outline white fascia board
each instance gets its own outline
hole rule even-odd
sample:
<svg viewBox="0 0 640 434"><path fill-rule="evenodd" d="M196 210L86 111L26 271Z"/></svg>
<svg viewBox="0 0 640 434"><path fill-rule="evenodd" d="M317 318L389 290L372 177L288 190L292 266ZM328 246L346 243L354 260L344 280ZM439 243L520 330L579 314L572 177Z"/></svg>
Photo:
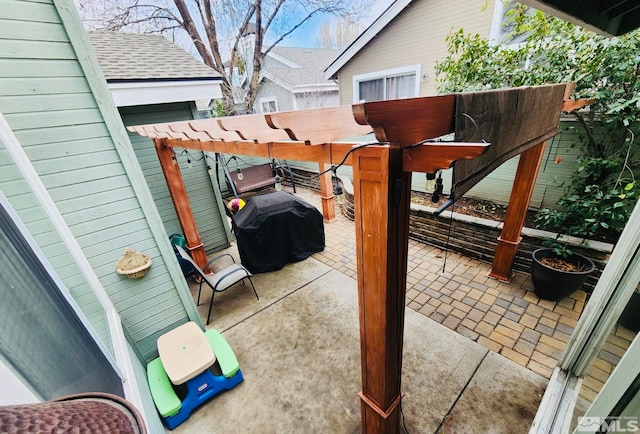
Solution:
<svg viewBox="0 0 640 434"><path fill-rule="evenodd" d="M396 0L374 22L327 67L324 72L324 77L327 79L337 78L338 71L358 53L363 48L381 31L401 12L413 1L411 0Z"/></svg>
<svg viewBox="0 0 640 434"><path fill-rule="evenodd" d="M117 107L121 107L154 104L171 103L176 102L191 101L208 98L213 99L222 97L220 82L219 80L187 80L183 81L160 81L138 82L112 82L107 84Z"/></svg>
<svg viewBox="0 0 640 434"><path fill-rule="evenodd" d="M324 92L331 92L333 91L338 92L338 88L337 84L333 83L317 83L319 84L300 85L294 86L293 94L303 93Z"/></svg>
<svg viewBox="0 0 640 434"><path fill-rule="evenodd" d="M317 92L338 91L338 86L336 82L326 83L315 83L296 85L292 85L275 76L268 71L263 71L261 74L262 78L266 79L272 82L293 94L300 93Z"/></svg>

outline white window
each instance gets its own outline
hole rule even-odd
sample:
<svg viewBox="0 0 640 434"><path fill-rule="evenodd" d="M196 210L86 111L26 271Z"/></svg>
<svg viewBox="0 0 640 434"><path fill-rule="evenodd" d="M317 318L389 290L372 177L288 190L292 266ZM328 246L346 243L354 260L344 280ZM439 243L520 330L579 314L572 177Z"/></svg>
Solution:
<svg viewBox="0 0 640 434"><path fill-rule="evenodd" d="M507 16L510 11L519 6L515 2L511 1L505 4L501 1L496 1L494 5L494 12L492 20L492 24L489 38L492 45L506 44L508 46L518 45L526 40L527 36L522 34L518 35L513 35L514 25L507 22ZM531 8L528 12L530 16L535 13L535 9Z"/></svg>
<svg viewBox="0 0 640 434"><path fill-rule="evenodd" d="M98 344L88 322L71 297L68 290L45 260L43 255L22 224L4 196L0 195L0 242L3 247L0 251L0 265L3 271L0 275L0 288L2 295L0 306L0 360L16 373L36 396L45 401L66 395L90 391L111 393L124 397L122 379L108 359L104 348Z"/></svg>
<svg viewBox="0 0 640 434"><path fill-rule="evenodd" d="M260 98L259 102L260 104L261 113L268 113L277 112L278 110L277 100L273 97L269 97L265 98Z"/></svg>
<svg viewBox="0 0 640 434"><path fill-rule="evenodd" d="M353 76L353 88L354 102L383 100L407 98L415 97L419 96L419 88L421 67L419 64L405 67Z"/></svg>

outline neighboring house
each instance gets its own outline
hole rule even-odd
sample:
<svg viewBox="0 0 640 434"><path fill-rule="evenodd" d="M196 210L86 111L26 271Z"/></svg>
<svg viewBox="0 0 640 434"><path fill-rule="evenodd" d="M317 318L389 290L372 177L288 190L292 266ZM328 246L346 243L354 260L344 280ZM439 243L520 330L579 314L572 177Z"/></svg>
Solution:
<svg viewBox="0 0 640 434"><path fill-rule="evenodd" d="M331 49L282 47L276 46L264 56L261 71L261 78L254 103L253 109L254 113L266 113L282 111L290 111L326 107L334 107L339 105L338 86L335 80L324 79L323 71L339 53L339 50ZM240 41L240 47L239 51L242 55L244 69L248 71L252 69L252 57L255 35L251 29ZM233 162L241 168L245 166L266 163L267 159L252 157L243 157L239 160ZM235 91L238 96L244 91L240 88L247 85L248 77L243 73L235 83ZM301 162L289 161L291 166L309 170L317 170L317 165ZM231 193L221 181L221 191L226 195ZM224 174L220 173L217 178L224 179ZM226 155L227 160L233 156Z"/></svg>
<svg viewBox="0 0 640 434"><path fill-rule="evenodd" d="M72 0L0 0L0 206L1 272L0 359L1 385L0 404L35 402L66 394L100 390L118 393L133 402L146 418L149 432L165 432L148 392L144 364L157 355L156 340L161 334L189 320L202 323L169 242L168 235ZM127 245L150 256L154 264L143 279L129 279L115 272L115 265Z"/></svg>
<svg viewBox="0 0 640 434"><path fill-rule="evenodd" d="M89 37L123 122L125 126L194 119L198 119L196 100L205 100L207 106L211 99L222 97L220 87L221 75L160 35L112 32L89 32ZM181 155L176 159L186 167L182 172L201 237L208 253L227 247L231 239L220 191L214 177L209 176L207 166L213 166L213 157L191 150L188 155ZM152 141L134 133L128 134L167 233L181 233L180 225ZM192 167L189 171L186 166L189 157Z"/></svg>
<svg viewBox="0 0 640 434"><path fill-rule="evenodd" d="M341 104L352 104L360 101L405 98L437 94L434 67L436 62L446 56L446 36L462 28L468 33L476 33L496 43L504 39L508 31L502 26L506 7L501 0L446 1L442 0L397 0L325 69L325 78L338 80ZM562 123L562 133L549 142L530 205L535 208L554 207L562 192L561 183L569 178L576 167L576 160L581 151L572 145L581 128L574 120L568 120ZM468 192L467 196L507 204L518 161L517 157L506 162ZM413 178L413 190L425 191L425 177L416 174ZM450 189L450 174L443 174L445 193Z"/></svg>
<svg viewBox="0 0 640 434"><path fill-rule="evenodd" d="M325 78L338 80L341 104L352 104L360 101L402 98L432 95L436 95L436 86L434 68L435 63L447 54L445 38L448 34L461 28L491 39L498 39L501 31L503 8L501 1L465 0L397 0L325 69Z"/></svg>
<svg viewBox="0 0 640 434"><path fill-rule="evenodd" d="M286 111L335 106L339 105L338 86L334 80L324 78L323 71L335 58L339 54L339 50L329 49L281 47L274 47L263 59L261 74L261 80L254 106L254 113L266 113L278 111Z"/></svg>

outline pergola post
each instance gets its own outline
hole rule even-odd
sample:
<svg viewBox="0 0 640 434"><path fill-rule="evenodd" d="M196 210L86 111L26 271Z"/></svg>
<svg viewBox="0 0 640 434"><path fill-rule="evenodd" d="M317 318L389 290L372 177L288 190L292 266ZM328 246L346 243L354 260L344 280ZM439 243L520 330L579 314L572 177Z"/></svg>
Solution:
<svg viewBox="0 0 640 434"><path fill-rule="evenodd" d="M166 138L154 139L155 148L169 191L175 209L184 235L187 243L187 249L196 263L203 269L207 262L207 258L204 246L199 235L187 193L178 163L172 158L173 154L172 147L166 143Z"/></svg>
<svg viewBox="0 0 640 434"><path fill-rule="evenodd" d="M319 180L321 189L322 211L325 222L332 222L335 218L335 211L333 187L332 182L332 174L330 171L319 176ZM319 173L322 173L330 168L330 164L324 163L319 163Z"/></svg>
<svg viewBox="0 0 640 434"><path fill-rule="evenodd" d="M353 157L356 237L360 323L362 377L361 406L362 432L368 434L399 433L400 417L402 350L404 323L408 240L409 198L411 173L403 172L399 161L402 151L397 147L374 147L357 150Z"/></svg>
<svg viewBox="0 0 640 434"><path fill-rule="evenodd" d="M513 275L512 269L516 253L521 240L521 234L539 170L542 160L546 142L542 142L521 154L518 165L501 233L497 240L496 250L489 276L498 280L509 282Z"/></svg>

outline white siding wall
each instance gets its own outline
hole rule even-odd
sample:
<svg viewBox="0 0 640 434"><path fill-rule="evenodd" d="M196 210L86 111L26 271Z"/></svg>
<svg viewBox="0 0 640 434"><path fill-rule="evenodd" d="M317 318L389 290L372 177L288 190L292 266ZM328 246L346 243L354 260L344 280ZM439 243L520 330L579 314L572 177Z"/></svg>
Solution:
<svg viewBox="0 0 640 434"><path fill-rule="evenodd" d="M326 107L334 107L340 105L339 96L337 91L332 92L319 92L296 94L294 96L296 103L296 108L299 110Z"/></svg>

